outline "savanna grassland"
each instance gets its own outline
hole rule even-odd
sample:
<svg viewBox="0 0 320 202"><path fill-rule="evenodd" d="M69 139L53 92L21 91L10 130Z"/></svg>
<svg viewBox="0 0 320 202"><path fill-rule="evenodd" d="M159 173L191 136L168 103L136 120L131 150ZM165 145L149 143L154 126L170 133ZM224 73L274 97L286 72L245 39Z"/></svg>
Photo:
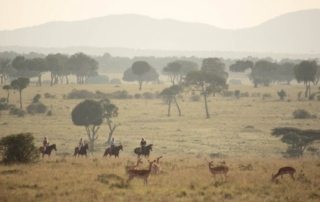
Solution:
<svg viewBox="0 0 320 202"><path fill-rule="evenodd" d="M253 92L268 93L273 96L264 100L260 97L243 97L238 100L234 98L218 96L209 98L210 119L206 119L202 100L195 102L189 100L190 94L185 94L178 101L182 110L182 116L178 117L173 105L171 118L166 116L167 107L161 99L115 99L111 101L119 107L119 116L112 121L119 124L114 136L117 143L123 143L124 149L120 154L120 159L106 159L102 158L108 131L107 124L102 124L96 144L96 152L86 158L75 159L71 155L80 138L86 138L85 128L73 125L71 118L71 110L82 100L72 99L63 99L63 95L69 93L73 88L93 91L112 92L118 90L126 90L131 94L138 93L137 85L122 84L118 86L110 85L72 85L41 86L40 87L30 86L23 91L23 106L30 105L33 95L49 93L57 96L48 100L42 96L41 101L52 110L53 116L39 115L27 115L23 117L13 116L1 111L0 124L0 137L21 132L31 132L35 137L36 143L39 147L44 136L48 137L51 143L57 144L58 151L51 158L47 157L34 164L26 165L0 165L0 201L143 201L320 201L320 163L319 156L312 156L308 153L301 159L284 159L281 154L288 148L279 139L271 136L271 130L276 127L295 127L303 129L319 129L319 118L309 119L293 119L292 112L297 109L304 109L320 117L320 101L297 101L297 93L305 89L301 85L286 85L254 88L250 86L230 86L230 90L238 89L242 92L249 92L250 96ZM150 160L162 155L161 166L163 171L157 176L152 176L147 187L141 180L133 180L129 185L125 182L127 178L124 167L129 161L133 162L137 159L132 150L138 146L141 136L154 145ZM207 162L211 158L216 164L224 160L230 169L226 182L218 176L215 180L209 172ZM295 182L287 176L273 184L270 180L272 173L276 173L281 166L294 166L297 170ZM150 92L161 91L166 85L145 85L142 92ZM289 94L288 101L280 101L276 94L279 89L283 89ZM18 104L18 93L10 95L10 103ZM1 90L0 97L6 97L5 91ZM146 168L148 163L145 159L142 167Z"/></svg>

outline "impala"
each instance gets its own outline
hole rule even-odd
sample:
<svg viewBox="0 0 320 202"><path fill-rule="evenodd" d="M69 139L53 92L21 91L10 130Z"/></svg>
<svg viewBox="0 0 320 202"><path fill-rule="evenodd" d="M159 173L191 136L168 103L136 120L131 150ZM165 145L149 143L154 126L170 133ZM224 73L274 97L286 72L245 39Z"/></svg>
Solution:
<svg viewBox="0 0 320 202"><path fill-rule="evenodd" d="M287 166L289 167L284 167L280 168L276 174L274 176L272 173L272 181L273 181L279 176L281 176L282 179L283 175L287 174L290 175L293 180L295 180L294 175L296 171L293 167L291 167Z"/></svg>
<svg viewBox="0 0 320 202"><path fill-rule="evenodd" d="M214 178L216 174L223 174L225 178L226 179L228 171L229 171L229 168L226 166L225 165L213 166L213 161L211 161L211 163L210 161L208 165L209 169L209 171L213 174Z"/></svg>
<svg viewBox="0 0 320 202"><path fill-rule="evenodd" d="M151 163L149 160L149 168L147 169L128 169L127 174L128 172L129 177L127 181L128 183L134 178L139 178L144 180L144 184L147 185L148 181L148 179L150 176L152 168L153 163L155 163L155 161L151 161Z"/></svg>

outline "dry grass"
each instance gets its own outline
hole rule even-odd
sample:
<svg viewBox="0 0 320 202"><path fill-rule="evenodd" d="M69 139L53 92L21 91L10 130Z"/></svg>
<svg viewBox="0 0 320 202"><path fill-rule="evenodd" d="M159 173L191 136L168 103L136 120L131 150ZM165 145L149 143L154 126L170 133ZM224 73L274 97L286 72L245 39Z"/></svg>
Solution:
<svg viewBox="0 0 320 202"><path fill-rule="evenodd" d="M110 85L86 85L82 86L68 85L60 85L52 87L29 87L23 93L25 106L30 103L33 96L37 93L43 94L47 92L56 95L56 99L42 99L42 103L52 108L53 116L37 115L27 115L22 119L2 112L0 119L1 137L14 133L31 132L35 135L37 144L40 145L43 136L48 136L51 143L57 143L58 153L50 159L45 159L34 165L14 165L8 166L0 165L0 201L112 201L181 201L320 201L320 160L307 157L297 160L287 160L279 158L286 147L278 139L270 136L271 128L286 126L319 129L319 119L296 120L291 116L294 109L305 109L319 117L320 101L297 101L297 93L304 90L303 86L281 86L255 89L251 86L231 86L231 90L239 89L243 92L253 92L270 93L273 97L266 100L251 97L238 100L231 98L214 97L210 98L209 106L212 118L204 119L203 102L191 102L185 94L184 101L180 100L183 117L177 117L173 108L171 117L166 116L167 107L159 100L134 99L130 100L112 100L119 108L119 117L114 121L121 124L115 133L115 140L124 144L124 151L120 153L120 159L103 159L102 156L108 131L106 125L102 126L99 132L100 136L96 143L97 152L87 159L75 159L68 157L73 151L80 137L86 138L84 128L73 125L70 116L71 110L81 100L65 100L61 97L75 88L94 91L111 92L124 89L132 94L137 93L137 85L124 84L117 87ZM151 178L149 187L145 187L141 180L133 180L129 187L126 183L125 167L127 160L136 161L132 149L138 145L141 137L154 144L151 159L163 154L161 162L163 173ZM204 158L221 155L230 167L227 183L212 179ZM277 183L270 183L271 174L276 172L279 167L289 165L297 168L300 178L293 183L289 177ZM275 94L282 87L289 95L290 102L281 102ZM143 91L161 91L165 85L146 85ZM12 102L18 103L18 93L11 96ZM242 170L250 164L253 170ZM0 90L0 97L5 97L5 92ZM302 169L305 177L299 173Z"/></svg>

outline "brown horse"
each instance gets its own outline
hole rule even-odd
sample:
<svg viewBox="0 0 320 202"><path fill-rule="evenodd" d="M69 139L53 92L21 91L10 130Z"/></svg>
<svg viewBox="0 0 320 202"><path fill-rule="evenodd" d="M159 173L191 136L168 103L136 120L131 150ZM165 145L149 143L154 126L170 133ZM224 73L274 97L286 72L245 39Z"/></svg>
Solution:
<svg viewBox="0 0 320 202"><path fill-rule="evenodd" d="M117 146L114 146L112 150L111 151L111 147L107 148L105 151L103 156L105 157L106 156L110 155L110 157L113 155L116 157L114 158L119 157L119 151L122 150L123 150L123 146L121 145Z"/></svg>
<svg viewBox="0 0 320 202"><path fill-rule="evenodd" d="M134 149L134 153L138 155L139 158L141 154L142 155L146 157L149 157L150 153L151 150L152 152L152 148L153 144L148 144L150 145L145 146L141 148L142 147L138 147Z"/></svg>
<svg viewBox="0 0 320 202"><path fill-rule="evenodd" d="M44 157L44 155L46 155L50 156L52 151L53 150L57 151L56 146L56 144L52 144L52 145L46 147L46 149L44 152L44 148L42 145L39 149L40 153L42 153L42 157Z"/></svg>
<svg viewBox="0 0 320 202"><path fill-rule="evenodd" d="M85 155L87 157L88 144L83 145L79 150L79 147L76 147L74 153L74 157L76 157L80 155L82 156Z"/></svg>

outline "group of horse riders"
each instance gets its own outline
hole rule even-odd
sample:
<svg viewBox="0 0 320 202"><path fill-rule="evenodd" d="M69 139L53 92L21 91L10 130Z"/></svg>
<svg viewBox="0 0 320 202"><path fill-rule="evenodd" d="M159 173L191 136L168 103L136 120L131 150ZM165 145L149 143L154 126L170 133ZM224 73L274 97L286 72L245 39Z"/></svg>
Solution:
<svg viewBox="0 0 320 202"><path fill-rule="evenodd" d="M43 142L43 151L45 152L47 148L49 145L49 141L47 137L44 137ZM143 137L140 142L140 152L142 152L144 147L145 147L147 143ZM78 149L80 150L85 144L85 143L81 137L78 145ZM112 138L110 144L111 151L113 151L113 150L115 146L114 138Z"/></svg>

